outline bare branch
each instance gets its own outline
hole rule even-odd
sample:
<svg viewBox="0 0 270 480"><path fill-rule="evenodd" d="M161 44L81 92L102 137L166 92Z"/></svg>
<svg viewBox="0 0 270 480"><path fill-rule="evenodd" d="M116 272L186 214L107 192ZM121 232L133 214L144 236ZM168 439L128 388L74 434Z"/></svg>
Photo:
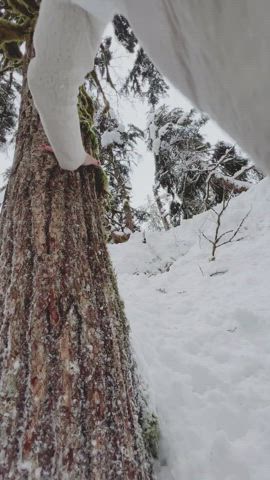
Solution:
<svg viewBox="0 0 270 480"><path fill-rule="evenodd" d="M244 223L250 214L251 210L252 209L250 209L245 216L244 216L236 230L234 232L231 238L224 242L220 244L219 244L217 248L228 243L231 243L235 237L236 237Z"/></svg>
<svg viewBox="0 0 270 480"><path fill-rule="evenodd" d="M214 244L214 242L205 235L204 232L200 232L203 237L212 244Z"/></svg>
<svg viewBox="0 0 270 480"><path fill-rule="evenodd" d="M213 211L218 217L219 213L212 207L210 210Z"/></svg>
<svg viewBox="0 0 270 480"><path fill-rule="evenodd" d="M233 232L233 230L228 230L230 231L227 231L223 233L218 237L217 241L219 242L222 237L228 234Z"/></svg>
<svg viewBox="0 0 270 480"><path fill-rule="evenodd" d="M221 218L228 206L232 197L232 190L229 195L227 199L225 195L225 189L224 191L221 209L219 213L212 208L211 210L217 215L217 220L215 234L213 241L205 235L204 232L200 232L207 241L212 244L212 255L211 260L215 260L215 255L217 248L229 243L232 243L249 215L251 211L251 208L242 219L238 226L235 230L232 229L227 231L220 234L219 233L221 225ZM221 243L219 242L224 236L232 233L231 237Z"/></svg>

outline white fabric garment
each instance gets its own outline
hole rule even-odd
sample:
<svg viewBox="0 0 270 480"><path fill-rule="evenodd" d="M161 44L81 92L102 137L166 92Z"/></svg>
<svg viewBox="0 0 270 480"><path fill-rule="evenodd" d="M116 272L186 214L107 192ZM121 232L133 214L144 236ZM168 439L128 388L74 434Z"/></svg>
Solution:
<svg viewBox="0 0 270 480"><path fill-rule="evenodd" d="M42 0L40 13L34 37L36 58L31 61L28 74L29 85L46 132L60 165L66 169L74 170L84 162L85 154L81 139L77 109L77 93L85 75L92 69L96 53L106 26L116 12L125 15L144 49L162 73L199 108L216 120L265 171L270 172L270 100L269 91L270 69L270 0L60 0Z"/></svg>

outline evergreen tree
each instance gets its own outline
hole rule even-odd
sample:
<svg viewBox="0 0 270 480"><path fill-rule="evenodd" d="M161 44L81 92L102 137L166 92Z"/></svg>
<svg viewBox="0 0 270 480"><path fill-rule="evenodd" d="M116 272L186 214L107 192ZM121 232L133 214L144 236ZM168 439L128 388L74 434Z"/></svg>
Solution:
<svg viewBox="0 0 270 480"><path fill-rule="evenodd" d="M163 105L149 116L148 129L148 148L153 152L155 160L155 177L154 196L164 228L180 225L182 219L187 219L206 210L221 202L224 197L236 195L248 189L250 184L260 180L262 175L249 160L241 155L234 146L219 141L212 151L210 143L205 140L202 130L207 121L207 117L198 113L193 109L186 113L180 108L169 109L167 105Z"/></svg>
<svg viewBox="0 0 270 480"><path fill-rule="evenodd" d="M135 53L136 55L133 66L123 86L122 91L127 94L132 93L139 98L146 99L152 108L156 106L160 98L167 94L169 88L164 79L144 51L143 48L138 45L138 42L125 17L117 15L114 19L114 25L115 35L123 46L131 53Z"/></svg>
<svg viewBox="0 0 270 480"><path fill-rule="evenodd" d="M158 103L159 99L165 95L169 88L162 76L151 61L142 48L138 48L136 57L133 68L132 68L128 77L123 87L123 92L128 93L132 92L136 96L142 98L146 98L150 105L154 108Z"/></svg>
<svg viewBox="0 0 270 480"><path fill-rule="evenodd" d="M39 3L34 0L1 0L1 7L9 22L1 24L0 43L4 50L12 41L20 49L21 42L26 41L23 56L4 58L4 69L21 68L23 79L15 156L2 210L0 224L0 380L1 387L0 404L0 477L16 480L41 478L100 479L131 478L152 479L152 473L147 446L150 442L142 432L148 432L134 361L129 345L129 329L108 254L102 224L102 203L103 179L102 172L90 167L82 167L74 172L61 170L54 156L40 150L40 145L47 141L27 84L27 68L33 52L31 40ZM79 106L85 145L98 154L98 143L93 121L94 104L86 88L81 88Z"/></svg>
<svg viewBox="0 0 270 480"><path fill-rule="evenodd" d="M225 196L231 194L236 195L248 189L249 184L260 180L264 175L239 153L234 146L227 145L223 142L218 142L213 151L201 132L207 121L207 116L199 114L193 109L186 113L180 108L176 108L170 111L166 105L158 107L159 100L165 96L169 88L163 78L140 46L126 19L121 16L115 16L114 21L115 33L118 39L128 51L136 55L134 64L122 89L126 93L132 93L139 98L146 99L150 105L150 111L148 131L148 148L154 152L156 171L156 178L153 192L162 225L166 229L180 224L182 218L189 218L209 208L222 200L225 191ZM141 211L137 218L143 218L142 222L149 218L147 210L143 216Z"/></svg>
<svg viewBox="0 0 270 480"><path fill-rule="evenodd" d="M208 180L212 191L209 196L209 188L207 188L206 199L207 207L220 203L230 195L236 195L248 189L249 183L255 183L259 181L263 178L263 174L250 162L250 160L239 153L236 147L220 140L214 147L210 160Z"/></svg>
<svg viewBox="0 0 270 480"><path fill-rule="evenodd" d="M19 85L14 79L13 72L8 72L0 77L0 120L1 118L0 127L0 149L7 141L9 136L13 134L16 125L17 117L17 112L16 108L15 103L16 94L19 89Z"/></svg>
<svg viewBox="0 0 270 480"><path fill-rule="evenodd" d="M129 24L129 23L125 17L121 15L116 15L113 20L114 31L117 39L126 49L129 53L134 53L135 49L138 44L138 41L134 34Z"/></svg>
<svg viewBox="0 0 270 480"><path fill-rule="evenodd" d="M185 114L182 109L178 108L171 110L164 104L149 118L148 131L148 148L154 153L156 171L154 193L162 216L166 215L168 223L173 226L179 225L182 218L189 218L203 210L202 202L204 195L206 174L205 169L209 155L210 144L206 142L201 132L201 128L206 124L207 120L205 116L197 114L194 109ZM164 205L164 192L166 193L167 205Z"/></svg>
<svg viewBox="0 0 270 480"><path fill-rule="evenodd" d="M131 207L131 194L130 173L134 159L134 148L138 140L143 138L143 132L138 128L133 125L129 125L127 130L120 124L116 118L106 117L102 122L103 128L99 127L101 147L101 155L105 169L109 179L109 195L106 214L108 232L110 241L114 239L119 240L128 239L131 233L138 229L136 222L136 210Z"/></svg>
<svg viewBox="0 0 270 480"><path fill-rule="evenodd" d="M144 211L144 215L141 219L141 223L145 226L147 230L154 231L162 231L164 228L164 224L163 224L159 209L158 210L157 202L149 195L148 194L146 204L142 207L142 211Z"/></svg>

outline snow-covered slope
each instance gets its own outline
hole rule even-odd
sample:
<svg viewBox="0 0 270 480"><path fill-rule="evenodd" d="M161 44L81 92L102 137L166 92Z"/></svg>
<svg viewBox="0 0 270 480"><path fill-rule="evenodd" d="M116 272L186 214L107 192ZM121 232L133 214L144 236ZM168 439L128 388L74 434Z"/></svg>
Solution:
<svg viewBox="0 0 270 480"><path fill-rule="evenodd" d="M216 219L214 213L208 212L183 223L180 227L167 232L146 234L147 243L143 245L141 234L135 234L128 243L110 247L127 313L132 329L133 341L137 355L160 419L163 438L164 461L168 466L159 477L166 480L270 480L270 259L270 181L266 179L246 193L231 201L222 224L222 231L234 229L251 207L251 212L237 237L240 241L222 246L217 251L216 261L209 262L211 246L202 236L200 231L213 238Z"/></svg>

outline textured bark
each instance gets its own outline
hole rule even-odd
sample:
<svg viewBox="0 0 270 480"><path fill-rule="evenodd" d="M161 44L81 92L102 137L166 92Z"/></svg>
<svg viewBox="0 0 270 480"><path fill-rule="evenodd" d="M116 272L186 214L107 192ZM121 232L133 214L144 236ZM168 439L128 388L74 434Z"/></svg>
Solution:
<svg viewBox="0 0 270 480"><path fill-rule="evenodd" d="M0 480L49 479L73 480L152 479L152 471L141 430L139 392L133 359L130 349L128 327L112 270L101 225L101 210L95 187L95 174L93 169L83 167L75 172L62 171L53 156L39 151L39 146L47 141L26 83L26 60L14 166L6 193L0 224L0 404Z"/></svg>

